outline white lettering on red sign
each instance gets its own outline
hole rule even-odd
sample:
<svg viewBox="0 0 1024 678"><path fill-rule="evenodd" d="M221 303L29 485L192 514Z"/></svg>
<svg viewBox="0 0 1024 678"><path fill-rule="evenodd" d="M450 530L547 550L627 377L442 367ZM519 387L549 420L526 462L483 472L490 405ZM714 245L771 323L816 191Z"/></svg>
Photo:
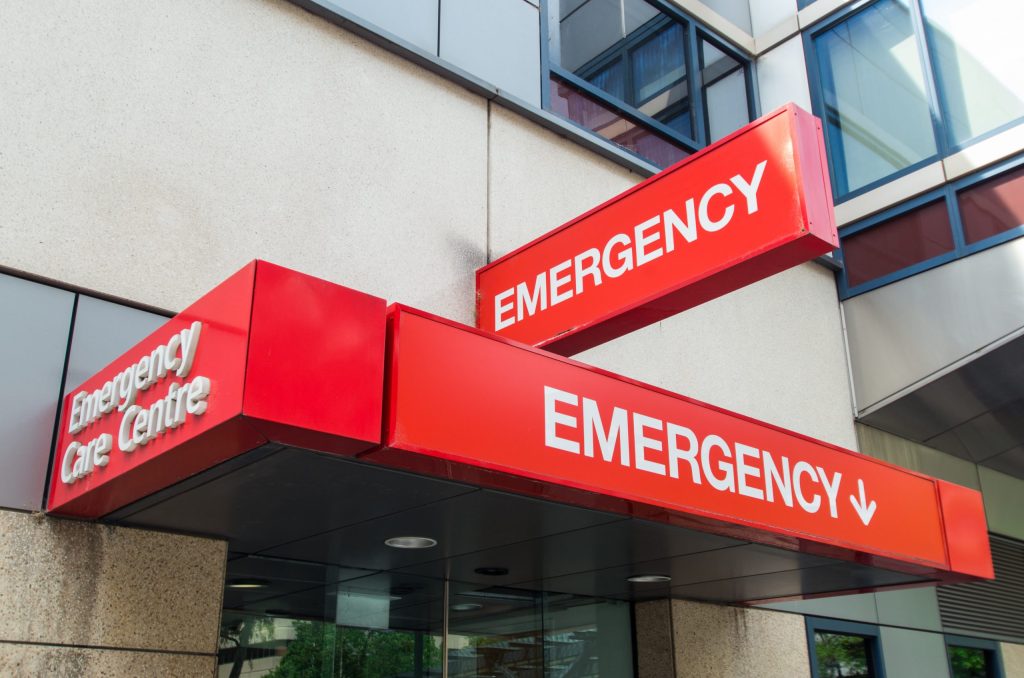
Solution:
<svg viewBox="0 0 1024 678"><path fill-rule="evenodd" d="M711 433L701 436L686 426L613 406L610 416L603 417L597 401L549 386L544 386L544 433L545 447L662 476L687 480L696 486L706 484L717 491L738 494L760 502L779 503L814 515L825 508L830 518L837 519L844 505L839 500L843 475L802 460L793 463L789 457ZM877 508L877 502L867 500L863 480L857 479L858 493L849 495L850 502L864 526L869 524Z"/></svg>
<svg viewBox="0 0 1024 678"><path fill-rule="evenodd" d="M684 203L685 219L670 208L639 223L630 232L614 234L601 248L592 247L537 274L535 279L520 282L496 295L494 299L494 328L499 331L595 287L653 261L676 249L676 233L690 244L698 239L700 231L713 233L724 229L733 219L739 199L728 200L737 191L749 216L759 211L757 194L767 163L765 159L755 166L749 180L738 174L730 178L727 183L717 183L706 190L699 200L691 196Z"/></svg>
<svg viewBox="0 0 1024 678"><path fill-rule="evenodd" d="M193 365L203 324L196 320L190 326L171 336L168 341L142 357L94 391L80 391L72 398L68 430L73 436L117 409L125 413L119 428L117 443L120 452L129 453L184 423L189 415L199 416L206 411L211 384L207 377L199 376L187 383L171 382L167 395L146 408L134 404L139 392L147 390L170 374L183 378L187 377ZM89 475L97 468L108 464L114 441L112 433L103 433L87 443L71 442L63 454L61 466L61 481L69 485Z"/></svg>

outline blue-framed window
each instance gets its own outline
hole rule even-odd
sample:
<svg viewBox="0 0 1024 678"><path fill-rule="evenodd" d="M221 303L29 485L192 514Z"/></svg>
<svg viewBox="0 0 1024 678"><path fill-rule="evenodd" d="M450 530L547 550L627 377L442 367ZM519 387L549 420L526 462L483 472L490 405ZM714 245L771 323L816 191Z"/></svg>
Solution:
<svg viewBox="0 0 1024 678"><path fill-rule="evenodd" d="M846 299L1024 235L1024 155L1012 159L919 196L866 219L840 229L841 247L836 257L844 264L839 277L840 297Z"/></svg>
<svg viewBox="0 0 1024 678"><path fill-rule="evenodd" d="M834 189L837 201L853 197L1024 120L1024 50L1010 48L1019 40L1017 27L1024 18L1024 4L1016 0L876 0L858 3L804 34L813 106L824 122Z"/></svg>
<svg viewBox="0 0 1024 678"><path fill-rule="evenodd" d="M805 617L812 678L884 678L884 666L878 626L874 625L813 617Z"/></svg>
<svg viewBox="0 0 1024 678"><path fill-rule="evenodd" d="M985 639L952 635L945 635L947 657L951 678L1004 678L1004 671L998 642Z"/></svg>
<svg viewBox="0 0 1024 678"><path fill-rule="evenodd" d="M741 51L677 9L659 0L545 0L542 13L545 78L548 84L543 101L544 107L560 116L598 134L658 166L666 167L747 123L756 116L754 81L750 61Z"/></svg>

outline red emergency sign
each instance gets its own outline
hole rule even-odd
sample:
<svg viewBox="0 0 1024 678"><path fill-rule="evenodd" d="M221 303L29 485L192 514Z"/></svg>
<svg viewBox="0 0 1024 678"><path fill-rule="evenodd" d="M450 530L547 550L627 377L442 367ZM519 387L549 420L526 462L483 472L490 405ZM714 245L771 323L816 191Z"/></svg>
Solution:
<svg viewBox="0 0 1024 678"><path fill-rule="evenodd" d="M438 475L670 522L744 539L951 580L967 575L993 576L981 494L737 414L445 320L401 307L393 307L389 321L390 360L386 449L371 453L368 458Z"/></svg>
<svg viewBox="0 0 1024 678"><path fill-rule="evenodd" d="M350 455L379 443L382 403L385 318L385 300L264 262L253 262L236 273L65 397L47 504L52 513L93 519L271 440Z"/></svg>
<svg viewBox="0 0 1024 678"><path fill-rule="evenodd" d="M820 121L792 104L762 118L601 205L477 271L477 327L567 356L579 352L831 251L838 245Z"/></svg>

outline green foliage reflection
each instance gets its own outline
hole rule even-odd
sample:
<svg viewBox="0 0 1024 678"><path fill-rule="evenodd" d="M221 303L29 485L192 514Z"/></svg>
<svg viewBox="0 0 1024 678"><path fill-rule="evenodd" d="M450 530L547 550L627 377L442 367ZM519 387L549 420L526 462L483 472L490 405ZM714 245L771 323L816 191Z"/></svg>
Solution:
<svg viewBox="0 0 1024 678"><path fill-rule="evenodd" d="M873 678L867 637L845 634L815 632L815 646L820 678Z"/></svg>
<svg viewBox="0 0 1024 678"><path fill-rule="evenodd" d="M989 678L990 675L986 653L983 649L949 645L948 650L952 672L952 678Z"/></svg>

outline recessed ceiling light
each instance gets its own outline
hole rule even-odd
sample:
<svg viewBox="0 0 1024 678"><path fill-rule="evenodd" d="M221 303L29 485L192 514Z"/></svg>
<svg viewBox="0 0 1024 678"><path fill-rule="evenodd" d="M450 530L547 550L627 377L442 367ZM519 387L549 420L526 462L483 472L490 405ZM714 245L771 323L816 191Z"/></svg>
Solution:
<svg viewBox="0 0 1024 678"><path fill-rule="evenodd" d="M478 574L486 576L504 576L510 573L507 567L480 567L473 570Z"/></svg>
<svg viewBox="0 0 1024 678"><path fill-rule="evenodd" d="M663 583L671 581L671 577L663 575L637 575L628 578L627 581L633 583Z"/></svg>
<svg viewBox="0 0 1024 678"><path fill-rule="evenodd" d="M459 603L451 606L452 611L472 611L482 609L483 606L481 604L473 603Z"/></svg>
<svg viewBox="0 0 1024 678"><path fill-rule="evenodd" d="M238 578L229 580L226 584L227 588L236 589L257 589L269 586L269 581L262 579L254 579Z"/></svg>
<svg viewBox="0 0 1024 678"><path fill-rule="evenodd" d="M401 536L387 539L384 543L389 547L401 549L423 549L435 547L438 542L434 539L428 537L414 536Z"/></svg>

